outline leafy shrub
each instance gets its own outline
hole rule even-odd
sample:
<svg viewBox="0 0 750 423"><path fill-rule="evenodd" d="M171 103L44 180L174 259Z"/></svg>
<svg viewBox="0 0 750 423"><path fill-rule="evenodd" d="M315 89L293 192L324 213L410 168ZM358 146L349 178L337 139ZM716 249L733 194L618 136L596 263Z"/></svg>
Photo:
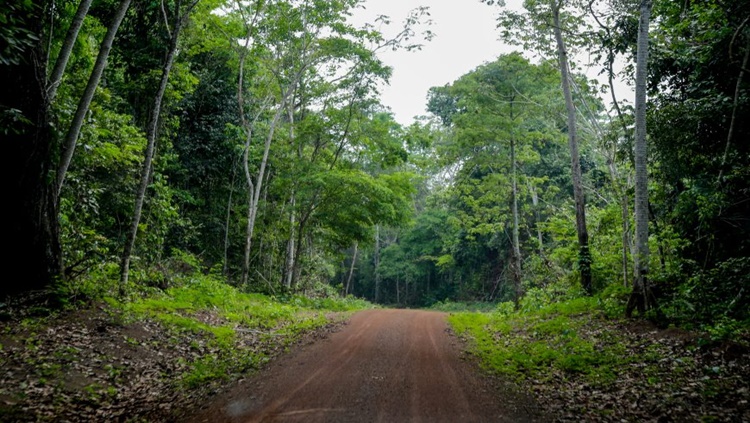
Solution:
<svg viewBox="0 0 750 423"><path fill-rule="evenodd" d="M567 283L563 282L558 282L542 287L528 289L525 294L521 299L519 303L519 309L525 311L530 311L539 310L556 303L572 299L577 298L583 295L582 290L577 285L571 286Z"/></svg>
<svg viewBox="0 0 750 423"><path fill-rule="evenodd" d="M515 304L512 302L504 302L497 304L494 311L497 315L504 316L509 316L514 313L515 313L516 309Z"/></svg>
<svg viewBox="0 0 750 423"><path fill-rule="evenodd" d="M486 312L492 311L496 304L481 301L469 302L456 302L448 300L444 301L439 301L431 305L429 309L438 311L449 312L483 311Z"/></svg>
<svg viewBox="0 0 750 423"><path fill-rule="evenodd" d="M615 318L623 316L625 312L625 307L632 289L630 287L626 287L618 283L610 285L597 295L599 305L606 316L611 318Z"/></svg>
<svg viewBox="0 0 750 423"><path fill-rule="evenodd" d="M735 335L747 326L746 322L750 319L750 270L750 257L728 259L714 268L705 270L698 269L694 263L684 263L683 274L692 269L692 276L685 280L664 284L669 288L664 296L664 303L661 308L665 315L675 323L705 329L716 339L724 339Z"/></svg>

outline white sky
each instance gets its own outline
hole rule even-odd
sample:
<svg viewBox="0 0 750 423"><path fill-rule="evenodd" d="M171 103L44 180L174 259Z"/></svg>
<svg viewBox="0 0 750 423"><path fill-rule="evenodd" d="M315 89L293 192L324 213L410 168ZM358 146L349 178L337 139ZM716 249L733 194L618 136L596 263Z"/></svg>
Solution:
<svg viewBox="0 0 750 423"><path fill-rule="evenodd" d="M366 9L357 14L355 18L371 22L376 15L388 15L392 21L391 26L392 31L398 30L409 11L420 6L429 6L432 24L429 28L435 35L432 41L426 43L421 50L411 51L383 52L380 56L385 63L393 68L393 74L389 85L382 89L382 103L391 108L397 121L402 124L410 124L414 116L426 114L426 95L430 87L448 84L485 62L492 61L502 53L513 51L500 43L495 27L496 8L483 4L478 0L366 0L365 5Z"/></svg>
<svg viewBox="0 0 750 423"><path fill-rule="evenodd" d="M496 25L497 6L488 6L477 0L365 0L365 10L360 10L354 17L354 22L373 22L377 15L388 15L392 21L389 31L397 31L410 10L423 6L429 6L432 24L429 28L435 35L432 41L426 43L422 50L409 52L403 51L394 52L388 51L380 54L381 59L394 69L390 85L383 88L381 99L383 104L391 109L396 120L403 125L409 125L415 116L426 114L426 96L430 87L444 85L452 82L483 63L495 60L499 55L511 52L516 49L499 41ZM520 9L522 0L506 0L506 6ZM630 98L630 94L625 91L618 94L621 101Z"/></svg>

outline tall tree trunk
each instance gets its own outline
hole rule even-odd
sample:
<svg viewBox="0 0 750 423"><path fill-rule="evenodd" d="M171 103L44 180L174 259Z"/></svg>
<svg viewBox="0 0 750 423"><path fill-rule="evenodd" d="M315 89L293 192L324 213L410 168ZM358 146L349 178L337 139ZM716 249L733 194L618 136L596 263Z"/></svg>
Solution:
<svg viewBox="0 0 750 423"><path fill-rule="evenodd" d="M124 295L125 289L128 283L130 262L137 234L149 180L151 175L152 165L158 131L159 118L161 113L163 97L167 87L169 77L177 50L179 36L182 28L186 22L192 9L199 0L194 0L181 15L179 1L175 4L174 25L167 54L162 69L160 83L155 95L147 130L147 142L139 187L136 195L133 216L121 259L120 295Z"/></svg>
<svg viewBox="0 0 750 423"><path fill-rule="evenodd" d="M236 161L233 165L229 196L228 197L226 214L224 227L223 266L222 273L224 276L228 276L228 262L229 240L229 233L230 227L231 213L233 202L233 197L235 185L236 169Z"/></svg>
<svg viewBox="0 0 750 423"><path fill-rule="evenodd" d="M347 278L345 289L345 296L349 295L351 291L351 283L358 253L358 244L359 243L355 242L353 248L353 254L352 259Z"/></svg>
<svg viewBox="0 0 750 423"><path fill-rule="evenodd" d="M295 259L292 277L292 289L298 286L301 278L302 266L302 262L301 258L303 253L303 249L305 237L306 220L300 220L297 229L297 237ZM308 251L312 251L312 243L311 238L308 233Z"/></svg>
<svg viewBox="0 0 750 423"><path fill-rule="evenodd" d="M375 241L374 262L375 285L374 300L376 304L380 299L380 292L381 278L379 266L380 266L380 226L376 225Z"/></svg>
<svg viewBox="0 0 750 423"><path fill-rule="evenodd" d="M568 139L571 157L573 186L576 215L576 225L579 247L579 267L582 287L589 296L592 292L592 280L591 269L592 259L590 253L585 211L585 199L583 189L577 134L576 117L576 111L571 94L569 68L566 47L562 35L560 20L560 4L553 0L553 8L554 32L557 44L558 55L562 86L567 112Z"/></svg>
<svg viewBox="0 0 750 423"><path fill-rule="evenodd" d="M510 145L511 149L512 177L512 213L513 217L512 240L512 248L513 252L512 263L512 269L514 288L514 299L517 305L520 299L522 287L521 282L521 257L519 237L519 224L518 201L517 175L516 152L516 144L515 139L511 137ZM513 118L511 111L511 119Z"/></svg>
<svg viewBox="0 0 750 423"><path fill-rule="evenodd" d="M288 290L292 287L294 276L296 252L295 246L296 206L295 187L293 186L290 196L289 235L287 242L286 257L283 276L283 284ZM289 127L289 137L290 145L293 146L295 142L294 121L294 101L291 101L287 111Z"/></svg>
<svg viewBox="0 0 750 423"><path fill-rule="evenodd" d="M286 256L284 271L284 276L283 284L285 288L289 289L292 287L293 281L296 258L295 237L296 221L295 223L296 211L295 212L296 203L295 192L292 192L289 202L290 206L289 229L290 230L289 237L287 241Z"/></svg>
<svg viewBox="0 0 750 423"><path fill-rule="evenodd" d="M58 197L62 189L67 171L72 160L76 145L85 116L88 111L96 90L98 86L110 52L115 36L132 0L121 0L115 15L112 20L102 41L96 61L86 87L78 105L72 121L64 139L62 149L60 162L58 167L56 183L56 189ZM56 84L54 79L52 84Z"/></svg>
<svg viewBox="0 0 750 423"><path fill-rule="evenodd" d="M637 309L641 314L653 306L653 297L650 290L648 277L649 265L648 227L649 218L647 179L646 87L649 35L649 23L652 4L652 0L641 0L636 63L635 124L635 222L636 226L635 231L634 280L632 292L626 308L626 313L628 317L632 315L633 310Z"/></svg>
<svg viewBox="0 0 750 423"><path fill-rule="evenodd" d="M265 141L263 154L258 172L254 182L250 175L248 165L249 156L250 132L248 133L246 146L244 155L245 163L244 163L249 192L248 193L248 208L245 250L243 263L241 284L244 286L248 283L249 279L250 256L255 223L259 204L261 190L269 155L271 143L277 126L284 108L287 96L284 96L274 115Z"/></svg>
<svg viewBox="0 0 750 423"><path fill-rule="evenodd" d="M50 75L47 87L47 101L50 105L56 96L57 90L60 85L74 45L81 27L90 7L92 0L82 0L79 5L70 25L64 41L56 60L55 65Z"/></svg>
<svg viewBox="0 0 750 423"><path fill-rule="evenodd" d="M543 246L543 235L540 223L541 223L541 208L539 204L539 198L536 189L531 181L527 181L527 185L530 193L534 210L536 222L535 223L537 235L538 249L540 256L545 257Z"/></svg>
<svg viewBox="0 0 750 423"><path fill-rule="evenodd" d="M395 289L396 293L396 297L397 301L396 304L400 306L401 305L400 292L400 279L397 275L396 277L396 285Z"/></svg>
<svg viewBox="0 0 750 423"><path fill-rule="evenodd" d="M720 184L728 156L735 129L737 117L737 112L741 89L742 80L743 80L746 69L750 60L750 45L747 45L744 57L740 68L740 72L735 87L732 114L726 142L725 149L723 154L718 177L716 181Z"/></svg>

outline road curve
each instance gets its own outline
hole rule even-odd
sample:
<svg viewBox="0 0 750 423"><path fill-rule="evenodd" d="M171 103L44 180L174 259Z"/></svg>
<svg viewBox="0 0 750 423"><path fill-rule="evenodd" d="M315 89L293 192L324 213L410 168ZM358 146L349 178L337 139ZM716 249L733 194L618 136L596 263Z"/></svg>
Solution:
<svg viewBox="0 0 750 423"><path fill-rule="evenodd" d="M444 313L412 310L367 310L355 314L343 329L324 339L279 359L272 365L194 417L191 422L329 422L519 422L537 420L521 414L506 404L502 395L483 378L473 364L461 359L457 341L448 332Z"/></svg>

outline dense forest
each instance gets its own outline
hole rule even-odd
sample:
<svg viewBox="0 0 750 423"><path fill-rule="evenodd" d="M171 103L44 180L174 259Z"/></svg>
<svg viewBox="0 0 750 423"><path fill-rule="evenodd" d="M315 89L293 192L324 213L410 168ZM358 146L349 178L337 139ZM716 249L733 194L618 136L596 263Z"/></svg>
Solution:
<svg viewBox="0 0 750 423"><path fill-rule="evenodd" d="M399 124L377 96L393 71L377 57L381 50L417 50L431 38L428 8L416 9L399 24L384 16L358 27L347 18L363 4L359 0L315 1L54 1L38 0L2 3L0 127L6 148L4 267L19 275L2 284L2 294L16 298L39 292L64 303L110 296L122 298L173 286L176 275L194 272L215 275L243 291L269 294L352 295L383 304L413 307L448 301L514 302L514 307L602 293L629 300L627 311L665 321L737 327L748 320L750 255L750 83L750 4L732 1L527 1L519 12L486 1L488 10L499 12L498 36L518 49L428 92L427 113L407 126ZM614 85L621 80L635 87L636 98L618 98ZM583 56L597 65L598 81L585 76Z"/></svg>
<svg viewBox="0 0 750 423"><path fill-rule="evenodd" d="M198 409L214 420L211 398L308 338L307 345L327 345L327 357L290 363L292 378L347 391L324 400L355 397L344 404L304 406L317 413L362 404L378 408L371 391L413 403L395 410L445 418L458 401L430 397L437 406L421 411L413 399L439 390L496 397L464 404L470 412L499 408L555 416L521 421L748 421L750 412L750 2L730 0L526 0L521 9L490 0L478 5L497 16L497 36L513 49L425 92L425 113L404 124L382 103L381 92L395 71L381 59L390 51L416 54L434 37L429 6L356 24L363 0L13 0L0 2L0 136L5 150L3 268L7 275L0 289L0 421L184 421ZM502 388L485 378L465 390L457 384L486 372L495 374ZM293 398L302 390L281 386ZM375 416L351 409L360 419Z"/></svg>

